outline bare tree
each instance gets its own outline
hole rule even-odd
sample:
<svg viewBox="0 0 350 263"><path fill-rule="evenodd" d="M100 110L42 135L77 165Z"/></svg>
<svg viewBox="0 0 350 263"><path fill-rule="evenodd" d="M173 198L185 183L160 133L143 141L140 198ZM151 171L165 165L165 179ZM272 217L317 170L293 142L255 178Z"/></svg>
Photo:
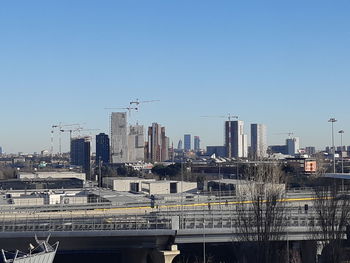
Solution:
<svg viewBox="0 0 350 263"><path fill-rule="evenodd" d="M284 184L281 184L282 180L282 173L280 167L276 164L270 164L262 163L256 166L248 167L246 173L251 180L245 182L246 191L240 191L239 196L240 201L237 207L237 234L244 243L249 247L248 251L248 255L244 255L242 262L273 262L272 257L276 251L273 251L272 241L278 241L283 237L284 229L283 220L285 217L285 207L284 202L281 202L285 194L285 189Z"/></svg>
<svg viewBox="0 0 350 263"><path fill-rule="evenodd" d="M344 255L343 240L345 239L346 227L349 223L350 209L350 200L348 195L341 191L341 186L337 184L335 180L329 180L332 181L328 186L323 186L315 188L315 198L313 202L314 209L316 214L315 218L315 222L311 228L312 228L314 234L312 238L319 240L324 248L323 257L323 262L328 262L337 263L342 261L342 256Z"/></svg>

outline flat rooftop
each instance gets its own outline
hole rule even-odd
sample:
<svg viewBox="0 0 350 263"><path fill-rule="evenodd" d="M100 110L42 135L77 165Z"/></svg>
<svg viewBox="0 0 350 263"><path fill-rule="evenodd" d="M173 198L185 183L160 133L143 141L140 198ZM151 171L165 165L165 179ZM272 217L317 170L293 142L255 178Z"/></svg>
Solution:
<svg viewBox="0 0 350 263"><path fill-rule="evenodd" d="M138 180L151 181L156 179L148 179L136 177L104 177L111 180Z"/></svg>

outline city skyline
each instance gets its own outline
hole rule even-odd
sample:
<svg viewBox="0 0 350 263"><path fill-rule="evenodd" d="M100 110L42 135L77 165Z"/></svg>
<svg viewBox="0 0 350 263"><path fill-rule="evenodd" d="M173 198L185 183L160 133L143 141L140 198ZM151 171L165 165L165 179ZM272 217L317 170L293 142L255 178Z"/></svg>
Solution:
<svg viewBox="0 0 350 263"><path fill-rule="evenodd" d="M270 134L269 132L265 134L267 141L267 146L280 145L288 145L287 141L290 139L290 135L295 133L284 132L286 133L276 133ZM53 153L59 153L59 139L61 136L62 146L62 152L69 152L69 137L64 135L64 132L59 135L58 130L53 134L54 140L54 149ZM315 147L316 150L324 150L332 145L330 143L320 147L306 143L305 142L301 143L304 139L299 136L292 136L298 139L298 148L302 148ZM147 131L143 126L145 125L133 124L127 120L123 120L125 123L125 133L130 129L135 129L135 127L140 127L143 132L142 136L144 141L148 140L145 135ZM246 144L245 148L252 146L252 131L249 127L249 129L243 125L243 132L247 138L245 138ZM89 132L86 134L81 134L71 137L74 138L82 138L88 136L94 139L90 142L93 144L92 149L94 149L96 141L95 138L100 132ZM10 152L4 151L4 147L2 145L1 148L2 152L8 154L17 154L18 152L25 153L31 153L45 151L50 152L51 145L48 145L47 148L35 151L24 151ZM215 144L201 144L201 149L205 150L207 146L225 146L225 137L223 136L221 143ZM126 119L127 119L127 112L111 112L111 116L116 115L122 115ZM269 139L276 135L281 139L275 142L277 143L269 143ZM228 121L222 121L222 127L219 126L218 128L222 128L222 132L226 131L225 130L225 124ZM177 139L169 138L169 146ZM335 136L335 146L340 147L340 140L338 146L337 139ZM343 147L350 146L350 142L348 146L348 144L343 140ZM178 137L181 142L184 135ZM248 123L249 126L255 123ZM239 120L239 122L244 122L243 120ZM266 130L266 125L264 124L265 128ZM187 135L192 136L189 134L184 134ZM117 146L120 147L125 147L123 146ZM82 132L84 130L81 128ZM113 148L112 143L111 146Z"/></svg>
<svg viewBox="0 0 350 263"><path fill-rule="evenodd" d="M350 121L346 109L350 80L348 74L350 55L348 48L350 43L349 22L350 2L344 1L333 3L322 1L265 2L237 3L225 0L219 4L207 1L171 3L156 1L152 2L122 3L115 1L107 1L103 4L80 0L55 2L40 1L16 3L8 2L2 4L0 22L1 44L0 82L3 113L0 132L0 145L6 153L26 152L31 153L50 149L50 137L51 125L59 123L86 123L86 128L99 128L101 132L109 134L109 112L105 107L128 107L131 100L160 100L154 103L139 105L139 111L130 113L131 124L141 123L145 127L154 122L160 123L167 128L167 135L175 145L187 133L200 136L202 147L213 145L222 145L224 141L223 128L224 119L203 119L201 115L225 115L229 113L236 115L248 126L252 123L264 123L268 128L268 145L284 144L286 136L273 134L292 132L300 139L300 147L314 146L319 150L331 145L331 131L328 119L332 117L336 118L335 131L344 130L343 145L350 145ZM69 148L69 134L62 134L62 151L67 152ZM340 145L340 137L336 133L335 144Z"/></svg>

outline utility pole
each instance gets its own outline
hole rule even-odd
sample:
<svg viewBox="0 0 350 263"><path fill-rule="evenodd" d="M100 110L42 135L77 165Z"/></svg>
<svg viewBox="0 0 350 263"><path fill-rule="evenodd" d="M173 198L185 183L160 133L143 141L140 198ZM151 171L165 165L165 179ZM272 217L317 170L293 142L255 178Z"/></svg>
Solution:
<svg viewBox="0 0 350 263"><path fill-rule="evenodd" d="M99 202L101 202L101 193L102 181L101 166L102 163L101 156L99 156L99 176L98 181L99 197Z"/></svg>
<svg viewBox="0 0 350 263"><path fill-rule="evenodd" d="M183 174L183 165L184 155L184 151L181 159L181 220L183 220L183 215L184 211L182 210L184 210L183 203L183 179L184 181Z"/></svg>
<svg viewBox="0 0 350 263"><path fill-rule="evenodd" d="M333 162L333 173L337 172L336 171L335 164L335 153L334 138L334 123L338 121L334 118L331 118L327 121L330 122L331 122L332 132L332 146Z"/></svg>
<svg viewBox="0 0 350 263"><path fill-rule="evenodd" d="M343 175L344 171L343 158L343 138L344 130L341 130L337 133L340 133L341 141L341 172ZM342 191L346 190L344 188L344 179L342 179Z"/></svg>
<svg viewBox="0 0 350 263"><path fill-rule="evenodd" d="M219 205L221 216L221 221L222 219L222 213L221 198L222 200L221 196L222 192L221 185L221 174L220 167L220 163L218 163L218 167L219 183L219 204L221 205Z"/></svg>
<svg viewBox="0 0 350 263"><path fill-rule="evenodd" d="M341 142L341 173L344 173L343 158L343 138L344 130L340 130L338 133L340 134Z"/></svg>
<svg viewBox="0 0 350 263"><path fill-rule="evenodd" d="M101 187L102 187L102 180L101 169L102 159L101 161L101 156L99 156L99 173L98 186Z"/></svg>
<svg viewBox="0 0 350 263"><path fill-rule="evenodd" d="M205 217L206 215L203 209L203 263L206 263L206 244L205 229Z"/></svg>

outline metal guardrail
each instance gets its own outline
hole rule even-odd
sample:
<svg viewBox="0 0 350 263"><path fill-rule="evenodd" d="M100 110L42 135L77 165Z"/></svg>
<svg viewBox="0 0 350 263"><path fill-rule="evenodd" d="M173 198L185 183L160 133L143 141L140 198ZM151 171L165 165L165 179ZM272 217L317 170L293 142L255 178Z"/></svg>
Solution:
<svg viewBox="0 0 350 263"><path fill-rule="evenodd" d="M11 218L0 218L0 232L37 232L44 231L48 232L57 231L105 231L128 230L140 230L181 229L185 230L206 229L233 229L237 228L237 215L224 211L217 211L214 213L185 213L181 215L170 214L168 215L155 213L151 215L117 215L107 214L100 216L87 216L82 215L69 218L65 217L22 216ZM316 215L312 213L306 214L292 213L287 215L281 224L286 227L309 227L321 224L316 219Z"/></svg>
<svg viewBox="0 0 350 263"><path fill-rule="evenodd" d="M106 217L70 218L30 217L17 218L14 220L4 220L0 221L0 232L37 232L44 231L48 232L57 231L101 231L124 230L146 230L150 229L154 230L161 229L171 229L171 218L167 218L154 216L127 216L119 217L108 216Z"/></svg>

